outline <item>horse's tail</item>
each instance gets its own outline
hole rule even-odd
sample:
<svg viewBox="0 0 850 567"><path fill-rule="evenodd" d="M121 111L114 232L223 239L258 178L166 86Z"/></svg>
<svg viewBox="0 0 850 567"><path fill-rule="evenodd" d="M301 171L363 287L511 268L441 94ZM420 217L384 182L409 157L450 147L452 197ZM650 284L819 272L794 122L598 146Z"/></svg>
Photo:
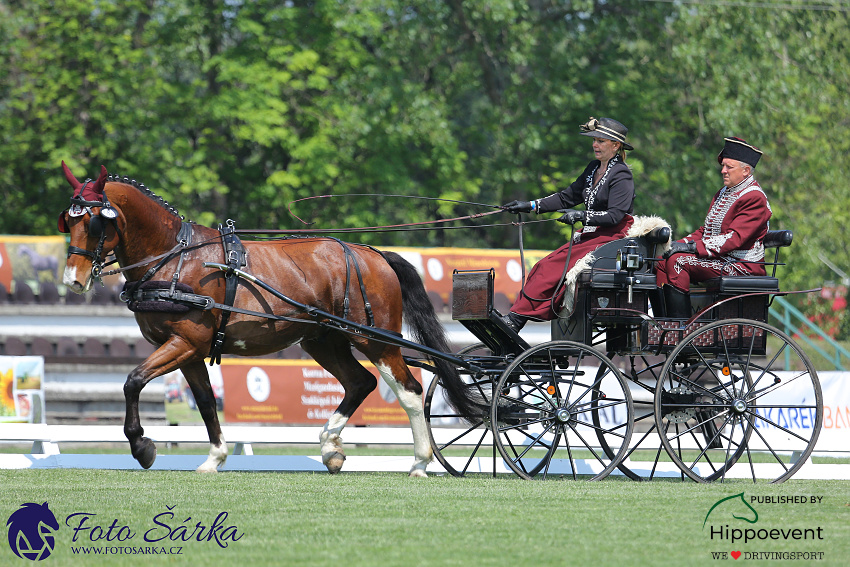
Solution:
<svg viewBox="0 0 850 567"><path fill-rule="evenodd" d="M404 318L412 332L415 341L430 348L446 353L450 352L445 330L439 321L419 275L414 267L399 255L391 252L384 252L385 258L398 277L401 288ZM464 417L477 417L488 404L463 382L455 366L449 362L440 358L432 358L436 371L447 393L449 404Z"/></svg>

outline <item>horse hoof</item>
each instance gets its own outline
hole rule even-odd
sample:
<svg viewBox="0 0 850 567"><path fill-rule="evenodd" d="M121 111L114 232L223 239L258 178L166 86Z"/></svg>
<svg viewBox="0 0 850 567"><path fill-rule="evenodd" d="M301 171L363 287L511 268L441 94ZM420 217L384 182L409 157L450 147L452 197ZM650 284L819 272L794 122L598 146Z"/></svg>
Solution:
<svg viewBox="0 0 850 567"><path fill-rule="evenodd" d="M345 460L345 455L338 452L334 452L323 456L323 461L327 468L330 474L335 474L341 471L343 465Z"/></svg>
<svg viewBox="0 0 850 567"><path fill-rule="evenodd" d="M412 469L409 473L409 477L412 478L427 478L428 476L424 469Z"/></svg>
<svg viewBox="0 0 850 567"><path fill-rule="evenodd" d="M197 474L198 473L217 473L218 471L217 467L213 466L202 465L196 469Z"/></svg>
<svg viewBox="0 0 850 567"><path fill-rule="evenodd" d="M156 459L157 454L156 445L149 438L143 438L143 444L142 449L138 457L136 457L138 462L144 469L148 469L152 466Z"/></svg>

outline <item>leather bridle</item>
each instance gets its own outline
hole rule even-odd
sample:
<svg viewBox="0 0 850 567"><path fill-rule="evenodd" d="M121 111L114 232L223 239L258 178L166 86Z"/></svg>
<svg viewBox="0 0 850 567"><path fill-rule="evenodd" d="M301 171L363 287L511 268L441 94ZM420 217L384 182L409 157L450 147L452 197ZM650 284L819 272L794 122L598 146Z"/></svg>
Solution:
<svg viewBox="0 0 850 567"><path fill-rule="evenodd" d="M111 223L118 234L119 230L115 221L117 213L110 204L104 191L102 201L89 201L76 197L71 197L71 206L68 211L69 216L78 217L88 213L90 218L87 230L90 236L96 236L100 239L94 251L70 245L68 247L66 259L75 254L91 259L92 265L91 274L93 279L101 282L101 275L106 264L105 260L101 258L106 240L107 223ZM91 183L91 179L87 179L79 193L81 196L86 186ZM91 208L101 208L99 214L95 214ZM94 234L98 231L100 235Z"/></svg>

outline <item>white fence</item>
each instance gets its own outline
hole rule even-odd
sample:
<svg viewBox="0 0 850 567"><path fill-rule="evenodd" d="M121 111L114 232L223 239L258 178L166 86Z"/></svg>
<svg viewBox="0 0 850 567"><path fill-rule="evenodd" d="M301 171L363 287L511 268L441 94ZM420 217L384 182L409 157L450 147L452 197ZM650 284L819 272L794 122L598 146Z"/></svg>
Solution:
<svg viewBox="0 0 850 567"><path fill-rule="evenodd" d="M0 453L0 469L61 468L139 470L141 466L131 457L128 446L125 454L90 454L60 453L59 443L127 443L122 426L19 424L0 424L0 441L19 443L32 443L32 452L28 454ZM317 446L321 427L279 427L223 426L224 439L234 447L222 471L273 471L282 472L305 471L325 472ZM347 446L361 445L376 446L410 446L410 456L350 456L342 469L346 472L408 472L413 463L411 430L407 428L375 427L351 427L343 430L343 440ZM152 426L145 428L145 435L161 445L167 443L209 443L204 426ZM808 462L795 474L794 479L850 479L850 464L815 464ZM159 455L152 470L178 470L193 471L206 459L206 455ZM315 448L316 455L253 455L253 446L260 444L306 445ZM482 457L475 459L467 469L471 472L513 474L500 459ZM678 477L680 473L673 463L657 463L656 476ZM433 429L439 444L457 436L456 428ZM643 469L649 470L654 463L626 462L629 468L640 474ZM749 467L733 467L727 477L746 476L750 475ZM549 474L558 474L561 467L566 474L568 463L553 462ZM446 473L436 460L428 468L428 473ZM451 458L452 465L459 469L466 465L464 457ZM595 464L591 462L575 463L579 469L593 469ZM764 477L770 476L773 471L764 471Z"/></svg>

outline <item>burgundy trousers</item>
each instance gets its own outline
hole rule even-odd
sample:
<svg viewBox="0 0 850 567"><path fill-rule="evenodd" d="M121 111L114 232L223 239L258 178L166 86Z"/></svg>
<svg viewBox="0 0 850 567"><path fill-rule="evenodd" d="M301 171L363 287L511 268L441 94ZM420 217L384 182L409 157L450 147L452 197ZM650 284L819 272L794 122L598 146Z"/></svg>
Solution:
<svg viewBox="0 0 850 567"><path fill-rule="evenodd" d="M765 269L763 265L757 264L733 262L731 263L718 259L700 258L692 254L682 253L672 255L667 259L655 263L656 275L656 282L659 287L667 283L684 292L688 292L691 282L696 283L720 276L765 275Z"/></svg>

